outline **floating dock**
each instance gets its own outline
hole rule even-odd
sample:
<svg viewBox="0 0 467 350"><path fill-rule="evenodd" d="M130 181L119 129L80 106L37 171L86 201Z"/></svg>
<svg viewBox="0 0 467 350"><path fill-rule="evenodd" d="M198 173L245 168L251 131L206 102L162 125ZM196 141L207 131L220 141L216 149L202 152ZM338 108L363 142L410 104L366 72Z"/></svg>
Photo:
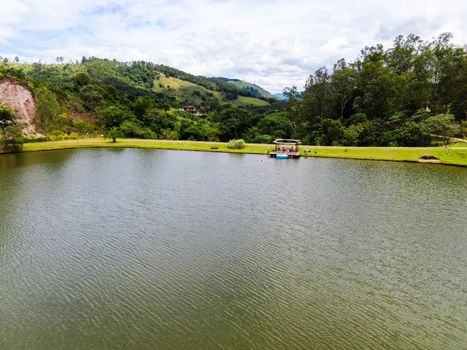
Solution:
<svg viewBox="0 0 467 350"><path fill-rule="evenodd" d="M297 159L301 156L299 152L278 152L274 151L269 153L269 157L281 159L291 158L292 159Z"/></svg>
<svg viewBox="0 0 467 350"><path fill-rule="evenodd" d="M269 157L280 159L296 159L300 158L299 146L302 142L300 140L288 139L278 139L273 142L275 145L275 149L273 152L269 152Z"/></svg>

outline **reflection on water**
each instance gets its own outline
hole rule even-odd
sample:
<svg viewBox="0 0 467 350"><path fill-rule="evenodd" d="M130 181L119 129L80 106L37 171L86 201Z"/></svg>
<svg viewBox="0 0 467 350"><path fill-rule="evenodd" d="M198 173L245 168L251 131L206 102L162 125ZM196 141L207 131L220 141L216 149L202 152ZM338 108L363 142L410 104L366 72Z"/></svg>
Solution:
<svg viewBox="0 0 467 350"><path fill-rule="evenodd" d="M412 164L314 159L279 161L262 157L190 152L135 150L80 150L0 156L0 349L95 349L99 348L164 349L458 349L465 348L467 301L467 231L467 172L461 168Z"/></svg>

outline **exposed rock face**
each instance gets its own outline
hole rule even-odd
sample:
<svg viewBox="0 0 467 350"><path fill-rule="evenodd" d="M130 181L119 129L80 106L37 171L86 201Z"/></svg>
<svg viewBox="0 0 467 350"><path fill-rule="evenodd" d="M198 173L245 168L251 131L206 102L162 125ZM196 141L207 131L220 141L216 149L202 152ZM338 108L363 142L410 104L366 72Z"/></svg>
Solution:
<svg viewBox="0 0 467 350"><path fill-rule="evenodd" d="M16 82L11 80L2 80L0 83L0 103L8 106L17 113L17 122L22 124L26 133L34 133L34 128L32 124L32 119L36 112L36 105L32 93L28 89Z"/></svg>

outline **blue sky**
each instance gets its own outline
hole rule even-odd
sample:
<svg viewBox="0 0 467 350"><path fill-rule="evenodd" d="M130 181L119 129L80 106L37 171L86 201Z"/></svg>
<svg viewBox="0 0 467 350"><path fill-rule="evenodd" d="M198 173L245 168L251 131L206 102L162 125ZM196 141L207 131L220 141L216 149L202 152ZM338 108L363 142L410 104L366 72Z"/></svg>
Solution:
<svg viewBox="0 0 467 350"><path fill-rule="evenodd" d="M464 19L467 12L467 1L372 0L356 1L328 0L324 1L308 0L151 0L7 0L0 2L0 56L12 58L17 55L24 61L54 62L56 56L63 56L66 61L79 59L83 56L114 58L125 61L146 60L169 65L196 74L235 77L259 84L273 92L278 92L287 86L295 85L302 87L308 75L322 65L330 66L339 58L354 59L365 45L380 43L389 45L396 35L414 33L428 40L444 32L452 32L456 43L463 46L467 41Z"/></svg>

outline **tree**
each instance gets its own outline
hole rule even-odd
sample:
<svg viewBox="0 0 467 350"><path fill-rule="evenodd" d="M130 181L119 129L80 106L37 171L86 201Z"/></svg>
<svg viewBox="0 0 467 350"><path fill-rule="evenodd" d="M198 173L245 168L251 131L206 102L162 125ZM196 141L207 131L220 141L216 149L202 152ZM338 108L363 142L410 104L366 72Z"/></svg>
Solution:
<svg viewBox="0 0 467 350"><path fill-rule="evenodd" d="M77 86L82 87L87 85L91 83L91 77L85 72L79 72L81 73L77 73L73 78L73 81Z"/></svg>
<svg viewBox="0 0 467 350"><path fill-rule="evenodd" d="M338 104L340 114L340 118L343 119L344 117L344 112L347 105L352 98L353 91L355 90L356 86L355 84L356 72L353 68L349 67L344 59L340 59L334 66L334 70L331 79L331 83L334 94Z"/></svg>
<svg viewBox="0 0 467 350"><path fill-rule="evenodd" d="M52 122L54 118L59 112L60 107L57 99L56 95L49 90L45 88L40 88L37 92L38 100L37 111L36 116L38 123L42 129L45 133L46 138L48 141L49 130Z"/></svg>
<svg viewBox="0 0 467 350"><path fill-rule="evenodd" d="M244 108L232 106L228 106L215 116L217 121L220 123L220 136L221 141L227 141L231 139L238 139L242 138L244 133L250 127L251 113Z"/></svg>
<svg viewBox="0 0 467 350"><path fill-rule="evenodd" d="M7 106L0 104L0 140L1 146L4 151L17 151L21 150L23 142L23 138L22 131L21 127L15 124L16 114Z"/></svg>
<svg viewBox="0 0 467 350"><path fill-rule="evenodd" d="M15 56L14 59L17 64L19 61L19 57L17 56Z"/></svg>
<svg viewBox="0 0 467 350"><path fill-rule="evenodd" d="M107 136L112 139L112 141L114 144L119 136L120 136L120 132L119 128L115 127L113 127L107 132Z"/></svg>
<svg viewBox="0 0 467 350"><path fill-rule="evenodd" d="M327 117L331 117L332 109L332 97L333 95L331 83L331 78L328 71L326 67L320 67L314 74L309 77L305 87L305 95L310 93L314 96L316 103L316 110L318 119L322 119Z"/></svg>
<svg viewBox="0 0 467 350"><path fill-rule="evenodd" d="M355 124L351 125L347 128L344 129L342 139L344 145L351 146L358 146L360 141L360 135L363 131L364 127L363 128L363 123L358 123L360 124Z"/></svg>
<svg viewBox="0 0 467 350"><path fill-rule="evenodd" d="M373 146L371 145L380 146L383 142L381 126L381 120L373 120L371 121L365 121L357 124L353 124L343 130L343 134L342 139L344 145L365 146Z"/></svg>
<svg viewBox="0 0 467 350"><path fill-rule="evenodd" d="M429 48L431 56L431 65L433 73L434 91L432 99L434 110L441 113L448 110L456 116L457 120L462 120L466 119L466 111L467 105L465 97L467 93L467 56L464 48L460 47L455 47L450 41L453 35L449 33L443 33L435 40L429 44Z"/></svg>
<svg viewBox="0 0 467 350"><path fill-rule="evenodd" d="M257 127L259 133L265 135L271 135L278 138L291 138L292 128L286 112L276 112L267 115L258 122Z"/></svg>
<svg viewBox="0 0 467 350"><path fill-rule="evenodd" d="M441 137L444 146L447 147L450 138L455 134L456 128L454 124L454 115L450 114L439 114L434 116L430 117L423 122L423 125L426 129L432 136Z"/></svg>
<svg viewBox="0 0 467 350"><path fill-rule="evenodd" d="M0 127L1 131L1 139L2 147L4 151L10 151L17 152L21 150L23 145L24 140L22 133L22 128L17 125L9 125L4 127Z"/></svg>
<svg viewBox="0 0 467 350"><path fill-rule="evenodd" d="M411 147L420 146L429 146L431 139L429 134L427 134L423 127L415 122L409 121L403 124L400 128L396 129L385 134L386 138L386 142L390 145L399 146Z"/></svg>
<svg viewBox="0 0 467 350"><path fill-rule="evenodd" d="M125 120L129 120L133 117L132 113L119 107L115 106L111 106L107 107L98 109L98 115L106 128L110 129L114 127L119 127Z"/></svg>
<svg viewBox="0 0 467 350"><path fill-rule="evenodd" d="M155 103L153 99L151 97L147 96L139 96L133 104L132 108L134 113L138 118L142 118L145 114L145 112L151 108L155 108Z"/></svg>
<svg viewBox="0 0 467 350"><path fill-rule="evenodd" d="M294 134L298 134L298 130L302 128L304 122L303 113L304 108L303 99L303 93L298 91L297 87L293 86L292 88L284 88L283 93L287 98L287 110L289 117Z"/></svg>
<svg viewBox="0 0 467 350"><path fill-rule="evenodd" d="M386 118L391 114L389 108L389 101L393 96L394 76L385 63L386 54L380 44L375 47L367 48L361 52L365 57L359 65L361 65L361 69L356 80L357 84L357 92L358 96L355 98L353 108L358 112L365 113L370 119L381 118Z"/></svg>
<svg viewBox="0 0 467 350"><path fill-rule="evenodd" d="M465 140L467 132L467 120L463 120L462 122L461 120L460 128L460 132L462 136Z"/></svg>
<svg viewBox="0 0 467 350"><path fill-rule="evenodd" d="M323 119L321 127L321 131L322 135L320 145L333 145L338 143L342 136L343 132L343 125L341 121L327 118L328 119Z"/></svg>
<svg viewBox="0 0 467 350"><path fill-rule="evenodd" d="M89 84L82 87L79 91L79 92L81 99L84 103L85 107L89 110L94 110L100 103L103 99L103 96L100 90L93 85ZM84 79L84 75L80 77Z"/></svg>
<svg viewBox="0 0 467 350"><path fill-rule="evenodd" d="M177 115L178 111L170 111L166 112L157 108L150 108L145 110L144 115L140 118L143 123L152 130L158 133L163 129L173 129L177 119Z"/></svg>
<svg viewBox="0 0 467 350"><path fill-rule="evenodd" d="M401 35L395 39L393 47L387 51L387 64L395 80L394 87L394 96L389 102L390 113L400 112L404 112L411 115L421 108L425 108L429 103L432 92L432 84L431 80L432 76L430 69L431 56L429 48L418 36L412 35L405 37Z"/></svg>

